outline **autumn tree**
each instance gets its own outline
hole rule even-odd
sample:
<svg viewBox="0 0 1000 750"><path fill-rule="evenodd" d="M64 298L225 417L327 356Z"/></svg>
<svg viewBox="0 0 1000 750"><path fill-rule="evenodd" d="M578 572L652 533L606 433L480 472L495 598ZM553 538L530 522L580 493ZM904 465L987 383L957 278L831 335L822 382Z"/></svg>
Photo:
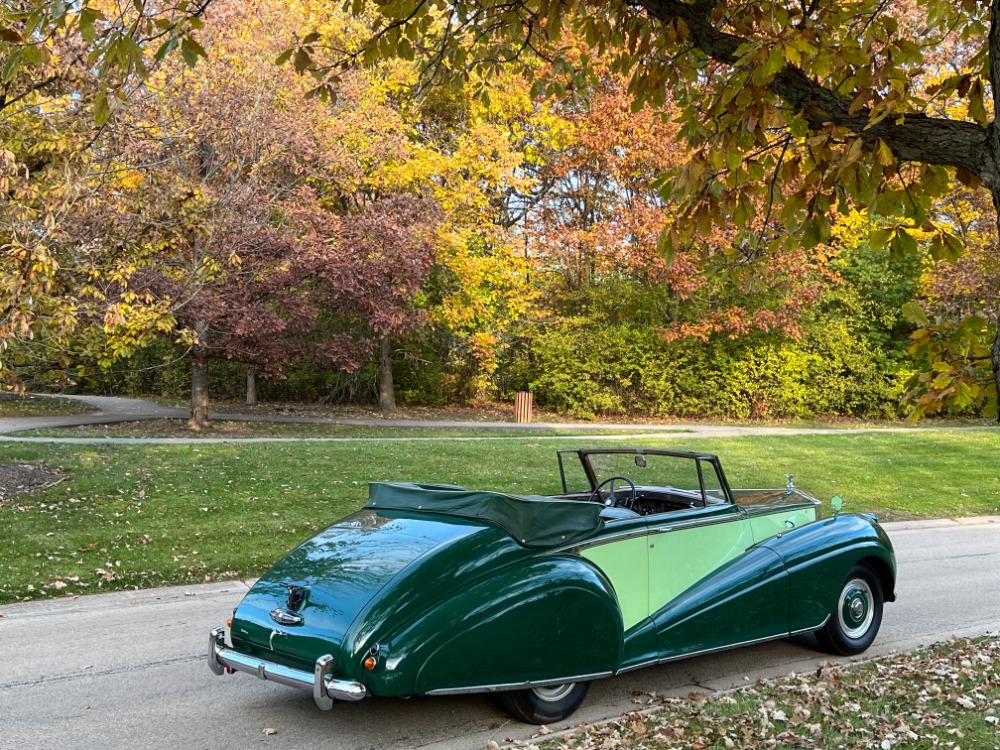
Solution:
<svg viewBox="0 0 1000 750"><path fill-rule="evenodd" d="M338 222L338 217L366 215L365 221L380 215L387 223L392 220L381 210L403 195L426 196L437 155L422 136L419 127L422 118L419 107L410 94L413 75L405 66L387 64L374 71L354 71L341 81L327 121L326 133L330 150L343 156L336 167L314 175L311 183L318 199L330 212L324 223ZM421 256L413 259L418 267L410 267L409 259L393 256L393 248L387 248L388 255L374 247L375 256L387 264L380 278L373 265L374 276L364 275L356 280L353 301L360 305L369 300L373 325L363 324L368 333L377 333L376 360L379 377L378 401L381 411L390 412L397 410L393 377L393 340L412 331L419 316L397 316L398 308L388 303L383 308L394 320L380 319L380 294L388 290L379 282L388 280L396 270L390 266L397 262L402 276L411 269L422 282L430 260ZM323 25L327 33L338 37L351 34L351 22L344 14L332 13ZM414 296L419 288L403 282L399 290ZM363 235L373 239L372 225Z"/></svg>
<svg viewBox="0 0 1000 750"><path fill-rule="evenodd" d="M93 280L108 269L93 253L78 252L65 231L65 218L94 197L83 175L87 169L86 143L92 134L91 121L64 101L41 113L33 104L39 97L28 94L18 111L0 115L0 308L0 383L7 387L23 387L25 376L42 381L62 381L77 334L101 319L102 301Z"/></svg>
<svg viewBox="0 0 1000 750"><path fill-rule="evenodd" d="M993 338L995 321L1000 317L1000 241L994 231L986 191L960 187L939 203L937 207L943 218L951 222L962 239L964 251L959 258L940 260L927 266L915 299L904 306L905 315L916 327L909 351L921 367L911 380L908 396L918 415L938 413L947 408L964 410L982 403L991 394L987 374L991 354L989 343Z"/></svg>
<svg viewBox="0 0 1000 750"><path fill-rule="evenodd" d="M283 6L259 3L250 14L234 3L217 3L208 14L211 32L204 37L212 56L192 71L178 61L164 65L146 81L143 94L100 142L118 179L103 219L88 214L80 234L100 235L134 260L134 271L121 281L114 307L107 317L109 360L129 354L154 337L169 334L189 350L191 362L191 428L208 426L208 360L216 356L239 362L269 378L281 377L287 361L314 362L347 370L357 369L371 354L371 341L409 330L414 318L412 302L428 266L427 238L436 218L435 206L416 200L376 198L345 213L331 210L331 185L344 178L345 164L335 139L334 119L325 104L302 102L304 91L290 70L273 65L283 46Z"/></svg>
<svg viewBox="0 0 1000 750"><path fill-rule="evenodd" d="M145 4L84 0L77 2L13 2L0 6L0 289L0 384L23 387L14 365L20 362L44 378L65 379L65 369L84 343L96 345L106 303L102 289L122 271L116 258L104 258L96 246L76 243L64 230L68 218L100 199L90 178L95 127L103 125L112 111L119 109L136 81L148 74L149 59L143 59L143 47L165 54L179 45L187 58L196 58L202 49L194 36L204 4L190 2Z"/></svg>
<svg viewBox="0 0 1000 750"><path fill-rule="evenodd" d="M99 88L96 76L86 67L82 42L57 21L40 14L32 19L26 4L19 15L7 4L0 19L0 58L3 62L0 86L0 311L0 382L9 387L23 387L25 375L39 381L64 382L71 351L82 331L101 319L102 299L94 280L108 268L95 253L75 248L65 229L66 218L95 198L86 177L90 160L87 147L95 134L91 114L80 105L92 102ZM46 36L34 38L27 31L34 22L48 29Z"/></svg>
<svg viewBox="0 0 1000 750"><path fill-rule="evenodd" d="M433 340L434 356L442 358L462 383L457 390L462 397L483 397L489 392L498 357L532 296L521 242L511 230L523 218L525 205L535 189L540 156L547 143L558 139L561 122L547 107L537 106L524 79L512 72L488 100L471 96L470 92L433 87L418 90L419 78L410 64L388 59L369 69L346 70L329 91L332 115L327 133L344 156L344 169L313 183L322 200L335 212L352 213L376 200L404 194L433 199L442 211L432 266L420 295L427 325L421 331L421 341ZM333 47L361 39L362 27L341 14L332 13L317 33ZM395 344L391 336L381 342L380 401L384 409L392 409L387 384ZM294 55L294 65L301 67L301 55Z"/></svg>
<svg viewBox="0 0 1000 750"><path fill-rule="evenodd" d="M995 210L1000 204L1000 131L993 120L1000 94L1000 2L929 0L917 3L858 0L850 3L782 2L738 3L721 0L642 0L636 3L553 0L471 3L438 0L373 3L377 11L366 45L343 53L344 62L374 59L380 55L421 56L427 80L461 82L470 74L486 88L499 69L518 60L532 76L536 51L559 45L567 28L594 46L628 82L636 104L661 104L672 93L683 113L681 134L693 147L693 156L669 187L682 206L675 223L665 231L665 243L676 252L720 222L732 222L751 245L813 246L829 237L833 212L864 206L884 219L872 241L899 254L917 251L917 231L936 258L959 255L962 244L948 225L936 222L931 207L958 179L988 189ZM923 66L941 43L954 39L963 53L952 76L930 84ZM579 89L593 78L593 65L557 56L555 62ZM963 102L969 117L938 114L941 102ZM1000 333L991 345L995 385L1000 387ZM305 38L300 53L308 59L318 40ZM314 74L322 80L327 71L314 65Z"/></svg>
<svg viewBox="0 0 1000 750"><path fill-rule="evenodd" d="M407 334L426 322L425 312L414 304L432 264L440 214L436 203L402 194L391 197L375 201L358 212L343 216L312 212L302 217L302 223L309 226L300 239L307 246L314 295L336 330L349 337L349 341L338 345L338 350L355 352L353 365L342 369L357 369L374 350L380 362L380 407L391 412L395 407L391 362L384 361L392 355L387 344L393 339Z"/></svg>
<svg viewBox="0 0 1000 750"><path fill-rule="evenodd" d="M832 383L828 375L843 361L847 348L839 325L827 332L816 302L836 278L826 266L830 248L766 247L742 242L737 230L722 224L671 255L664 252L659 239L678 206L656 187L663 175L684 165L688 151L678 137L677 110L671 102L634 108L623 78L603 68L597 84L544 100L565 122L565 142L547 152L538 173L543 192L523 225L536 281L544 290L537 303L537 325L526 327L518 357L510 359L511 374L523 387L532 383L542 403L583 415L638 412L663 414L800 415L823 409L877 410L882 402L878 384L892 382L891 373L869 372L865 398L853 401L832 395L845 383ZM698 366L715 367L716 397L682 385ZM767 381L784 385L795 394L787 399L751 384L741 385L747 371L771 371ZM855 349L871 353L873 363L881 353L862 344ZM821 330L813 344L799 340ZM670 383L680 386L686 396L679 397Z"/></svg>
<svg viewBox="0 0 1000 750"><path fill-rule="evenodd" d="M263 4L248 14L238 13L232 4L216 3L211 12L211 33L204 38L214 54L192 71L180 58L171 58L150 75L128 109L106 126L99 142L100 153L107 156L106 169L117 178L103 212L86 217L80 237L89 232L133 261L134 273L122 280L105 324L110 334L105 363L129 354L154 336L171 334L191 351L191 426L198 430L208 425L208 357L221 351L273 374L274 358L254 361L246 357L247 348L235 346L240 330L260 330L282 340L274 318L290 318L298 248L281 231L274 217L275 204L288 197L304 179L306 154L318 152L309 127L300 127L313 113L306 109L298 116L280 102L295 84L272 64L280 40L260 33L274 21Z"/></svg>
<svg viewBox="0 0 1000 750"><path fill-rule="evenodd" d="M535 206L527 213L524 229L538 266L548 269L553 286L549 307L610 320L624 319L655 327L668 342L688 338L703 340L719 334L735 340L755 331L798 337L802 313L816 298L822 285L820 253L813 258L801 248L750 246L729 226L718 226L670 255L663 252L659 239L677 207L655 187L665 173L682 167L689 156L678 139L677 110L669 100L657 109L647 104L635 109L623 78L604 69L599 84L564 101L561 110L569 133L563 146L548 153L539 178L545 188Z"/></svg>
<svg viewBox="0 0 1000 750"><path fill-rule="evenodd" d="M760 258L787 259L789 270L802 266L793 259L832 238L837 217L857 208L869 211L870 243L900 257L926 249L937 259L956 259L969 243L940 201L955 194L957 181L988 196L994 234L1000 183L1000 139L995 122L1000 34L995 31L997 4L940 0L862 0L836 4L773 2L742 4L719 0L642 0L638 3L533 0L475 3L415 0L386 3L352 3L367 33L329 33L331 13L320 4L292 8L299 20L320 30L301 38L287 57L296 69L316 76L311 84L348 102L350 86L367 75L356 63L384 66L387 55L418 60L432 95L420 100L401 93L415 81L404 65L383 67L367 81L378 83L375 108L357 108L355 120L374 131L365 156L325 183L345 186L356 176L354 191L313 183L320 205L348 213L397 192L436 197L448 217L515 215L504 180L534 178L537 156L518 159L517 150L537 154L537 141L515 134L549 129L525 115L520 103L546 92L560 98L597 90L610 73L623 78L637 114L647 105L658 111L671 97L682 113L678 133L691 148L691 157L663 185L659 200L674 207L657 244L666 273L701 251L722 224L729 226L718 246L733 249L731 269L764 268ZM129 92L155 68L157 58L176 48L189 63L205 52L193 35L208 4L74 3L5 5L0 23L4 100L24 103L18 111L47 127L57 122L50 114L56 96L71 110L89 107L98 124L118 121ZM5 242L10 282L4 289L4 337L30 337L43 319L59 327L86 314L86 307L69 291L79 285L98 302L146 259L88 249L87 253L53 259L52 249L87 245L35 240L68 223L38 213L15 180L43 174L22 169L28 149L6 145L0 163L22 206L20 240ZM522 272L523 266L507 265L509 237L475 232L463 218L435 258L447 282L436 287L431 314L486 352L493 347L491 314L523 307L523 300L493 294L496 280ZM970 394L944 384L941 358L954 357L971 373L977 357L991 357L994 383L1000 382L1000 334L992 307L983 305L973 347L960 345L972 328L928 330L936 344L925 351L934 380L928 394L944 403ZM157 308L137 298L111 315L134 316L133 332L157 317ZM997 399L995 386L973 397L988 408ZM12 120L3 121L5 144L25 143L7 127ZM512 69L536 85L511 87ZM85 63L64 76L61 65L71 59ZM78 127L72 140L87 144L87 129ZM364 200L338 203L337 195L360 195ZM332 143L339 148L351 141L346 134ZM279 94L299 91L282 83Z"/></svg>
<svg viewBox="0 0 1000 750"><path fill-rule="evenodd" d="M533 100L527 80L510 70L487 99L472 97L468 89L458 93L441 88L423 94L425 118L436 134L430 146L446 158L439 159L429 187L447 217L433 273L425 287L428 313L435 330L443 333L448 345L449 364L461 383L456 395L475 400L497 395L495 378L500 358L516 337L539 291L532 280L523 226L528 212L547 187L542 175L545 160L565 138L566 123L550 105Z"/></svg>
<svg viewBox="0 0 1000 750"><path fill-rule="evenodd" d="M683 161L683 152L676 140L677 128L663 113L646 106L633 113L623 80L603 70L599 83L572 97L548 100L564 122L566 134L560 143L549 149L539 170L540 195L525 213L524 232L536 265L549 269L555 298L568 309L606 307L607 315L628 302L627 283L635 282L653 287L669 284L670 276L686 276L691 269L685 255L672 270L657 248L657 240L667 220L667 207L654 185L663 173ZM669 322L669 314L660 314L660 322ZM594 288L599 299L590 299Z"/></svg>

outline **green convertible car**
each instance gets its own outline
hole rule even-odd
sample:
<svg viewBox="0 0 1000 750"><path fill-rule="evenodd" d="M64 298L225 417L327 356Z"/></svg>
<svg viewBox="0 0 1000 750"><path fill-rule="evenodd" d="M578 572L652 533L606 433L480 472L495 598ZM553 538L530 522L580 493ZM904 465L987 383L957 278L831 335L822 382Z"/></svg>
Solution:
<svg viewBox="0 0 1000 750"><path fill-rule="evenodd" d="M873 516L841 514L837 497L832 517L820 519L818 502L789 483L781 489L731 490L715 455L680 451L604 448L558 452L562 494L521 496L432 484L372 483L366 506L297 547L251 587L227 624L210 633L208 661L215 674L237 671L311 691L319 708L372 696L440 695L487 692L513 717L531 723L553 722L568 716L580 705L592 680L685 657L814 631L823 648L845 656L867 650L880 627L884 602L894 600L896 570L892 544Z"/></svg>

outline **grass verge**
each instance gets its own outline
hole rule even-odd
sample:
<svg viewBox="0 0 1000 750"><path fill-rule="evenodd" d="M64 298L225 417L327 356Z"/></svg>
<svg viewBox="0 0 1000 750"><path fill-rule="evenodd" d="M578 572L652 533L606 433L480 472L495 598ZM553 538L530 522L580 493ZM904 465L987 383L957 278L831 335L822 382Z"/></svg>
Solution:
<svg viewBox="0 0 1000 750"><path fill-rule="evenodd" d="M211 428L202 432L192 432L181 419L160 419L133 422L41 429L18 432L19 437L59 437L166 438L205 439L270 437L293 438L404 438L479 437L528 437L532 436L649 434L650 430L640 425L627 429L603 429L586 426L582 428L569 424L555 428L512 427L508 429L465 427L459 428L437 428L398 426L362 426L346 424L295 423L242 421L214 421ZM679 427L675 432L682 433L691 431Z"/></svg>
<svg viewBox="0 0 1000 750"><path fill-rule="evenodd" d="M0 538L6 542L0 561L0 601L257 575L288 550L365 502L368 481L389 480L435 481L517 493L547 493L560 491L555 449L602 445L601 437L568 440L506 439L407 442L390 439L363 442L181 445L84 445L3 443L0 461L4 463L44 463L62 470L61 484L0 503ZM687 447L719 453L733 487L781 487L788 472L796 474L796 484L824 501L835 493L845 498L849 511L874 511L884 519L1000 514L1000 478L995 458L1000 452L1000 431L950 432L840 434L714 439L688 437L641 440L648 447Z"/></svg>
<svg viewBox="0 0 1000 750"><path fill-rule="evenodd" d="M637 701L666 704L662 710L629 714L607 724L585 728L541 744L545 750L619 750L625 748L643 748L647 750L711 749L740 750L808 748L835 748L839 750L946 749L996 750L1000 745L1000 637L994 634L976 640L955 640L923 650L845 666L835 665L777 680L764 680L721 696L668 699L642 695Z"/></svg>
<svg viewBox="0 0 1000 750"><path fill-rule="evenodd" d="M52 416L85 414L94 410L80 402L62 398L41 396L29 394L20 395L12 393L0 393L0 418L17 418L41 416Z"/></svg>

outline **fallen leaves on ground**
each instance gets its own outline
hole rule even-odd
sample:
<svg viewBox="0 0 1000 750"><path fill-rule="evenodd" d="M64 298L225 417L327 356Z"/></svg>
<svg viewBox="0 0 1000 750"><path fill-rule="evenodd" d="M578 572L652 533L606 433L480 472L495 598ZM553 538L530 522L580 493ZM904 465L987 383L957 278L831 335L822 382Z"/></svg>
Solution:
<svg viewBox="0 0 1000 750"><path fill-rule="evenodd" d="M955 639L923 651L893 655L855 664L822 666L814 672L793 675L777 680L761 680L753 685L722 694L658 699L659 708L629 713L603 725L582 727L542 746L548 750L616 750L623 747L638 750L756 750L760 748L836 748L840 750L892 750L910 747L961 750L1000 747L1000 634L991 634L978 640ZM634 699L638 705L651 705L653 694L643 694Z"/></svg>
<svg viewBox="0 0 1000 750"><path fill-rule="evenodd" d="M44 464L11 463L0 463L0 505L14 496L23 493L52 486L62 480L63 476L60 470L52 468Z"/></svg>

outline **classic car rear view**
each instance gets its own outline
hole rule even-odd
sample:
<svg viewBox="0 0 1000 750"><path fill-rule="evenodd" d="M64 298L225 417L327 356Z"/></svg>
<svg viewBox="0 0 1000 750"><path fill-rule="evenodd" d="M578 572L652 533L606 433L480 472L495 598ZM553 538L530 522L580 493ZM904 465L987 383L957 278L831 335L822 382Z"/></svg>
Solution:
<svg viewBox="0 0 1000 750"><path fill-rule="evenodd" d="M522 721L541 723L565 718L579 706L592 679L692 655L814 630L826 649L848 655L866 650L879 630L883 602L894 599L895 566L891 543L871 516L845 515L819 520L817 502L788 483L779 490L731 490L715 455L631 448L559 452L563 493L551 496L524 496L467 490L447 485L372 483L367 505L291 551L252 587L225 627L211 631L208 662L215 673L240 671L310 691L321 708L370 696L440 695L473 692L493 693L503 708Z"/></svg>

